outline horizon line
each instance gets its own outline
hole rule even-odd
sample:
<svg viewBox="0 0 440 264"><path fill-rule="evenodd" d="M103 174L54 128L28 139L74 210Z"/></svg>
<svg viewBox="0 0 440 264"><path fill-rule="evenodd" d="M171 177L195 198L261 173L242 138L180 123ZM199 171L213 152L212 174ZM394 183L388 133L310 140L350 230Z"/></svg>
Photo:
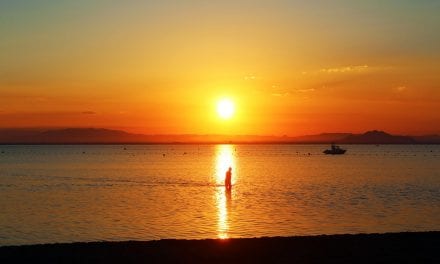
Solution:
<svg viewBox="0 0 440 264"><path fill-rule="evenodd" d="M127 133L132 135L149 136L219 136L232 137L236 136L271 137L283 138L284 137L293 138L297 137L314 136L330 134L330 135L341 134L346 134L359 135L374 131L379 132L383 132L390 135L395 136L407 136L411 137L428 136L440 136L440 132L421 133L413 134L408 133L404 134L395 133L380 129L368 129L361 132L349 132L345 131L331 132L327 131L307 134L299 134L295 135L281 134L273 135L275 134L218 134L196 133L165 133L161 134L157 133L144 133L132 132L128 130L124 129L109 127L99 127L86 126L82 127L0 127L0 131L11 130L35 130L33 131L41 130L38 132L46 132L50 131L75 129L78 130L100 130L115 131Z"/></svg>

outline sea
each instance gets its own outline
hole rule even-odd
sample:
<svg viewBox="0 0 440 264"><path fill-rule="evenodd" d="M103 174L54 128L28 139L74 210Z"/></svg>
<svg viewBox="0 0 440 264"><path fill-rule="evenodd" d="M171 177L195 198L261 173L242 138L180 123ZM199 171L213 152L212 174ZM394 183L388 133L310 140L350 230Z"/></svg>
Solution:
<svg viewBox="0 0 440 264"><path fill-rule="evenodd" d="M16 245L71 242L218 238L223 239L243 237L283 236L354 233L374 233L440 230L440 145L343 145L347 152L343 155L324 155L327 145L272 145L268 144L252 145L187 145L0 145L0 245ZM225 190L224 178L228 167L232 168L232 191Z"/></svg>

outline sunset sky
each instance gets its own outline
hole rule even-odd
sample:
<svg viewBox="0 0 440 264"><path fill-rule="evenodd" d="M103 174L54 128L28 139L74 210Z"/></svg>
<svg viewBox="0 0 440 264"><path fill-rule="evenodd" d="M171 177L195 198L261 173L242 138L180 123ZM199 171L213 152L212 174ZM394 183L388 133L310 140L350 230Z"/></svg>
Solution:
<svg viewBox="0 0 440 264"><path fill-rule="evenodd" d="M326 132L361 132L378 129L397 134L440 134L440 1L430 0L319 1L255 0L214 1L198 0L123 1L49 0L1 0L0 7L0 127L102 127L148 134L216 134L299 135ZM221 118L217 112L217 102L226 98L234 103L234 113L231 118Z"/></svg>

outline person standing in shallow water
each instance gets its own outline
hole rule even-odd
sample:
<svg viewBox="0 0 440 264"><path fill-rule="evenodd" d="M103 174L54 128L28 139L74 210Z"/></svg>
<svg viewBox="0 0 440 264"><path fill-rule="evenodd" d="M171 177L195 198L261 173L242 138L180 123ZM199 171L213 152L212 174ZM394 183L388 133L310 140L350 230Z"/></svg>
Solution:
<svg viewBox="0 0 440 264"><path fill-rule="evenodd" d="M227 172L226 171L225 182L225 186L227 190L230 190L232 187L231 181L232 175L232 169L230 166Z"/></svg>

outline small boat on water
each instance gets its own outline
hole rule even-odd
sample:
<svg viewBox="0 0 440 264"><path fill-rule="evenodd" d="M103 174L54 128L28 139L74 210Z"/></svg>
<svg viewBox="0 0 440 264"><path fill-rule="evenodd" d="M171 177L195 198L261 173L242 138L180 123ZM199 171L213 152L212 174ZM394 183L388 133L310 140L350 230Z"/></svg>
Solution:
<svg viewBox="0 0 440 264"><path fill-rule="evenodd" d="M339 154L343 154L347 151L346 150L341 148L338 146L334 144L332 144L331 147L331 149L327 149L324 151L322 152L325 154L329 154L334 155Z"/></svg>

